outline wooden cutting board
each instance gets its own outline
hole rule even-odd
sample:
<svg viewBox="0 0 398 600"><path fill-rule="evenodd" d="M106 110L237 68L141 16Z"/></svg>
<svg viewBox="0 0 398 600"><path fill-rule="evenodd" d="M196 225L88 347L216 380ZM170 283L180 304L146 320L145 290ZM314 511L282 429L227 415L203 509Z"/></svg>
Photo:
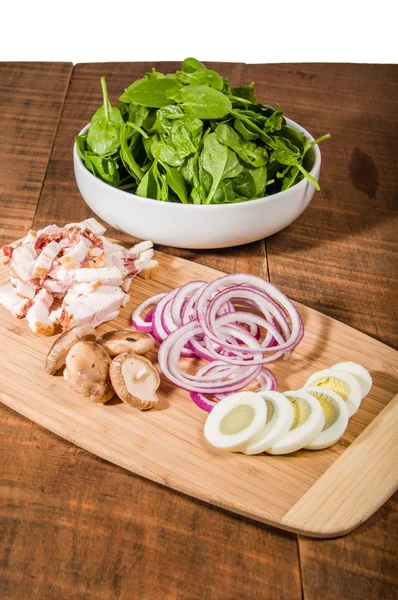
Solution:
<svg viewBox="0 0 398 600"><path fill-rule="evenodd" d="M146 412L137 411L114 399L106 405L92 404L72 391L61 376L50 376L44 370L44 359L54 339L33 335L25 320L19 321L0 305L0 400L14 410L71 442L103 458L137 474L205 501L256 520L298 533L319 537L333 537L346 534L370 517L394 492L398 486L398 352L379 342L345 325L302 305L296 304L306 326L304 338L289 360L270 365L278 379L280 391L301 387L312 372L350 359L365 366L373 376L373 388L349 423L344 436L331 448L319 451L304 450L285 456L222 454L207 445L202 433L206 414L193 404L188 393L175 387L162 377L159 392L160 402L156 408ZM132 310L149 296L172 289L193 279L212 280L223 274L218 271L161 253L155 253L161 267L154 280L135 279L130 289L131 299L116 320L98 327L99 333L128 326ZM0 283L8 279L6 268L0 267ZM156 363L156 351L149 357Z"/></svg>

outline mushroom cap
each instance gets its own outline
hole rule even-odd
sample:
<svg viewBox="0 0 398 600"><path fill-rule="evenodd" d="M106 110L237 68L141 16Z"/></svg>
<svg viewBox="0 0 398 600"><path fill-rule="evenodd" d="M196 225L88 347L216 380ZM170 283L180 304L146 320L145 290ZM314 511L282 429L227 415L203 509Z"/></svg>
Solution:
<svg viewBox="0 0 398 600"><path fill-rule="evenodd" d="M155 342L153 338L148 334L126 329L124 330L116 330L108 332L98 338L97 343L105 349L111 357L113 357L126 352L132 352L140 355L145 354L154 348Z"/></svg>
<svg viewBox="0 0 398 600"><path fill-rule="evenodd" d="M111 360L106 351L96 343L91 341L78 341L71 349L68 353L66 359L66 367L64 371L64 377L72 389L76 392L86 397L91 401L97 403L104 403L111 399L115 393L110 380L109 371Z"/></svg>
<svg viewBox="0 0 398 600"><path fill-rule="evenodd" d="M48 353L45 363L45 369L49 374L53 374L64 366L65 364L67 354L74 345L81 340L90 341L95 341L97 337L95 329L89 325L78 325L60 335L55 341Z"/></svg>
<svg viewBox="0 0 398 600"><path fill-rule="evenodd" d="M113 359L109 369L111 381L116 393L122 401L135 408L142 410L148 410L157 404L158 400L156 392L160 384L160 378L158 372L151 362L145 357L130 352L126 352Z"/></svg>

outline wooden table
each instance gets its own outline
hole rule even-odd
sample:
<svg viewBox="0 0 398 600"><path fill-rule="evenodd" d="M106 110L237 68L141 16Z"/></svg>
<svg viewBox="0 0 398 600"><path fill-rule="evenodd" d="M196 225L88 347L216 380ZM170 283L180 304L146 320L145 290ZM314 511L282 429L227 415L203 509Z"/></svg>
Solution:
<svg viewBox="0 0 398 600"><path fill-rule="evenodd" d="M6 599L199 599L304 598L341 599L396 598L396 543L398 531L398 494L391 498L368 522L346 537L334 540L316 540L290 535L219 510L131 474L81 450L27 420L0 404L0 502L0 597ZM363 331L392 346L397 346L397 181L397 97L398 67L390 65L281 64L277 65L214 64L237 85L255 80L259 100L283 106L287 115L305 126L316 137L330 130L332 137L322 148L321 192L316 194L309 208L292 226L266 240L238 248L215 251L185 251L167 248L160 249L229 272L248 271L268 278L291 297ZM70 64L66 63L4 63L0 65L0 245L22 236L29 228L80 220L91 214L78 193L73 173L71 153L74 136L88 121L101 102L99 77L105 73L113 102L127 85L152 67L175 71L177 63ZM128 241L126 235L111 231L116 237Z"/></svg>

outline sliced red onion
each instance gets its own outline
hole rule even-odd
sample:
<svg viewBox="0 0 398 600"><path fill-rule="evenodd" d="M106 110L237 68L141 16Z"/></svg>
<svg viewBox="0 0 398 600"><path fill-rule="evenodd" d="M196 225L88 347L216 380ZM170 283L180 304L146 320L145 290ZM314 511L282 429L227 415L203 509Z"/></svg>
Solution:
<svg viewBox="0 0 398 600"><path fill-rule="evenodd" d="M145 309L154 304L156 304L167 294L159 294L148 299L136 308L132 315L131 323L137 331L146 332L152 332L152 322L149 323L144 320L141 315Z"/></svg>
<svg viewBox="0 0 398 600"><path fill-rule="evenodd" d="M222 277L209 284L199 281L193 281L166 294L160 294L142 304L133 314L133 325L146 328L161 343L158 356L160 368L168 379L178 386L190 391L193 401L204 410L210 411L218 399L244 388L256 378L262 390L277 389L276 377L262 365L280 358L287 359L292 349L300 342L304 331L301 319L291 301L272 284L252 275L239 274ZM184 373L179 366L180 357L201 357L209 362L198 369L195 375ZM145 308L156 303L156 307L142 320L141 314ZM252 309L259 311L261 315L252 313ZM243 310L238 307L247 308L251 311ZM261 340L261 331L265 332ZM208 398L211 394L215 399Z"/></svg>
<svg viewBox="0 0 398 600"><path fill-rule="evenodd" d="M178 326L182 324L182 320L183 306L186 301L188 297L192 296L192 294L198 290L203 288L207 285L206 282L200 281L193 281L180 287L178 291L173 300L171 308L171 318L174 323Z"/></svg>
<svg viewBox="0 0 398 600"><path fill-rule="evenodd" d="M194 403L200 408L210 413L216 404L221 400L225 398L229 394L216 394L211 398L204 394L196 392L191 392L190 396ZM257 378L260 386L257 391L268 391L277 389L277 381L272 372L267 369L262 369Z"/></svg>
<svg viewBox="0 0 398 600"><path fill-rule="evenodd" d="M159 364L162 371L169 380L181 387L190 391L217 393L238 391L250 383L261 372L261 366L247 366L244 376L241 371L237 370L231 378L225 381L222 373L215 381L208 381L206 376L193 376L182 372L178 364L182 349L186 343L192 336L202 334L203 330L198 322L193 321L172 332L163 342L160 346L158 356Z"/></svg>

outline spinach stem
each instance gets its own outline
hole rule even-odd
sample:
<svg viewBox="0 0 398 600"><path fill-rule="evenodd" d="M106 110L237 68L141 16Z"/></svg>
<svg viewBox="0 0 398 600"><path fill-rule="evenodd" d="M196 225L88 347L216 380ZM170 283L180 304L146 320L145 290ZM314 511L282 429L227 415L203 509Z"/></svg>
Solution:
<svg viewBox="0 0 398 600"><path fill-rule="evenodd" d="M109 115L109 98L107 89L105 76L101 76L101 84L103 95L103 101L105 116L107 121L109 121L110 120Z"/></svg>

